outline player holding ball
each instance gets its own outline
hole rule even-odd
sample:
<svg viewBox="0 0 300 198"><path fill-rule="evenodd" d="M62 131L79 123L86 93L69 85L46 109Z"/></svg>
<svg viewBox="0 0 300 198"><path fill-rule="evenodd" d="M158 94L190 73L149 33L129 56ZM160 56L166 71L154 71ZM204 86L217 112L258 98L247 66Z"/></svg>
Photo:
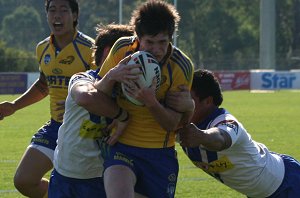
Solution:
<svg viewBox="0 0 300 198"><path fill-rule="evenodd" d="M156 92L156 81L149 87L140 87L133 84L132 91L132 96L145 105L139 106L134 104L127 99L122 92L120 84L113 81L109 84L112 91L117 94L117 101L120 106L129 112L130 116L128 126L115 145L109 147L105 156L104 169L104 180L105 190L108 197L133 197L135 192L140 196L155 197L174 197L176 187L178 172L178 162L175 149L175 134L174 132L185 113L178 112L168 107L165 103L165 97L168 90L177 90L178 86L182 84L191 87L194 69L193 64L189 58L180 50L171 44L173 33L177 27L180 17L174 6L164 1L157 1L149 0L132 12L131 25L134 26L136 36L130 37L124 37L118 40L114 45L102 66L99 74L102 78L110 69L120 65L121 60L137 51L146 51L152 54L159 63L161 72L161 79L159 88Z"/></svg>

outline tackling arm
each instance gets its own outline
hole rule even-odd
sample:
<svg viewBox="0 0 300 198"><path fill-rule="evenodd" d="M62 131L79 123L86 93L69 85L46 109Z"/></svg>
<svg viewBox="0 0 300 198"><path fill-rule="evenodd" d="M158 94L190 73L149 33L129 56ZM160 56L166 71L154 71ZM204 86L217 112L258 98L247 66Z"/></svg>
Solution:
<svg viewBox="0 0 300 198"><path fill-rule="evenodd" d="M181 145L185 147L194 147L203 146L209 150L214 151L220 151L228 148L231 146L232 142L230 135L225 131L215 127L206 130L202 130L198 128L192 123L178 130L180 142Z"/></svg>

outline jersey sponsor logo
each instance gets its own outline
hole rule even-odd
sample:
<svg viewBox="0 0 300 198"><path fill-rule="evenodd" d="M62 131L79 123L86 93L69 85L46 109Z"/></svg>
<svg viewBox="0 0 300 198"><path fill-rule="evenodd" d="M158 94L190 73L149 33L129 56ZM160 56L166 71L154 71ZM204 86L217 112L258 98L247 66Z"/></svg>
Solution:
<svg viewBox="0 0 300 198"><path fill-rule="evenodd" d="M234 166L230 160L225 156L221 158L220 158L217 160L213 161L209 163L196 161L193 161L194 165L209 173L217 173L224 172L233 168L234 168Z"/></svg>
<svg viewBox="0 0 300 198"><path fill-rule="evenodd" d="M63 72L62 69L58 68L55 68L51 71L55 74L61 74Z"/></svg>
<svg viewBox="0 0 300 198"><path fill-rule="evenodd" d="M49 144L49 140L48 140L44 138L32 138L31 142L39 143L47 145Z"/></svg>
<svg viewBox="0 0 300 198"><path fill-rule="evenodd" d="M68 57L59 61L59 63L64 64L70 65L70 64L74 62L75 58L74 56L68 56Z"/></svg>
<svg viewBox="0 0 300 198"><path fill-rule="evenodd" d="M94 140L102 138L105 135L107 135L105 130L107 125L106 123L97 124L89 120L85 120L84 122L83 120L82 126L81 124L79 135L80 133L80 137L87 139L94 139Z"/></svg>
<svg viewBox="0 0 300 198"><path fill-rule="evenodd" d="M51 58L50 54L46 54L44 58L44 62L46 65L49 64L50 60L51 62Z"/></svg>
<svg viewBox="0 0 300 198"><path fill-rule="evenodd" d="M114 159L117 160L123 161L128 164L132 166L133 166L133 160L127 158L127 156L119 152L116 152L114 156Z"/></svg>
<svg viewBox="0 0 300 198"><path fill-rule="evenodd" d="M58 88L61 87L67 87L69 83L70 77L64 76L59 76L49 75L51 76L47 76L47 78L48 86L53 88L54 87Z"/></svg>

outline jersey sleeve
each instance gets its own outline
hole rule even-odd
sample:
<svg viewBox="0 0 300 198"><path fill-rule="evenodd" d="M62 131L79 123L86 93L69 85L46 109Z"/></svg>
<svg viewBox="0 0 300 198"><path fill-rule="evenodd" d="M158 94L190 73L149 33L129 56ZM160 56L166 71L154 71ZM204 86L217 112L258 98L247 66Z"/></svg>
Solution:
<svg viewBox="0 0 300 198"><path fill-rule="evenodd" d="M71 77L68 88L68 92L71 92L72 89L76 84L81 83L93 83L94 81L92 77L86 73L85 72L81 72L81 73L76 74Z"/></svg>
<svg viewBox="0 0 300 198"><path fill-rule="evenodd" d="M230 135L232 141L232 145L231 146L235 144L241 134L240 129L241 128L238 121L232 116L229 115L231 114L224 114L220 116L213 122L213 123L212 127L216 127L226 132Z"/></svg>
<svg viewBox="0 0 300 198"><path fill-rule="evenodd" d="M194 66L192 62L184 53L177 49L175 50L174 50L171 60L175 66L177 67L173 69L173 77L172 81L171 91L178 91L178 86L181 85L185 85L189 87L189 89L191 89L194 71Z"/></svg>
<svg viewBox="0 0 300 198"><path fill-rule="evenodd" d="M122 43L122 39L118 39L113 46L110 51L108 55L102 65L98 74L101 77L103 77L109 70L117 65L124 57L125 52L124 50L120 49L120 43ZM123 50L124 52L122 55Z"/></svg>

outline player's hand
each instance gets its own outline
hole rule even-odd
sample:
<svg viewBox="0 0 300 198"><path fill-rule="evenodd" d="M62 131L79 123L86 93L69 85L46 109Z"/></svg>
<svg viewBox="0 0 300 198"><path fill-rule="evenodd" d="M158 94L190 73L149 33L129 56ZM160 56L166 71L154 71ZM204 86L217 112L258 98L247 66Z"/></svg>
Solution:
<svg viewBox="0 0 300 198"><path fill-rule="evenodd" d="M114 145L118 140L120 136L121 136L128 125L129 123L129 119L128 119L125 121L121 121L114 119L116 120L113 120L112 124L110 124L107 128L110 132L112 128L116 128L115 132L112 134L110 136L107 141L106 141L108 145Z"/></svg>
<svg viewBox="0 0 300 198"><path fill-rule="evenodd" d="M59 120L63 120L63 118L65 107L65 100L61 100L63 101L58 101L56 104L57 106L55 110L55 111L59 111L64 110L62 112L58 114L58 118Z"/></svg>
<svg viewBox="0 0 300 198"><path fill-rule="evenodd" d="M179 136L178 139L181 146L188 147L195 147L200 146L199 135L198 129L197 126L192 123L185 125L184 127L179 129L176 131L178 136Z"/></svg>
<svg viewBox="0 0 300 198"><path fill-rule="evenodd" d="M114 145L118 140L119 138L123 133L128 125L129 121L129 116L128 112L123 109L122 112L121 116L120 116L116 119L114 119L112 123L107 127L107 131L112 131L113 128L116 128L115 132L112 134L111 135L106 142L106 143L110 145Z"/></svg>
<svg viewBox="0 0 300 198"><path fill-rule="evenodd" d="M167 105L173 109L174 109L179 112L189 112L194 111L195 105L194 101L188 88L186 85L182 85L178 86L179 91L169 91L166 96L166 101Z"/></svg>
<svg viewBox="0 0 300 198"><path fill-rule="evenodd" d="M142 73L142 72L140 69L141 65L139 64L131 64L129 65L127 64L131 57L132 56L127 56L118 63L118 65L117 65L109 71L109 78L118 82L121 82L129 84L130 83L133 81L138 79L138 75Z"/></svg>
<svg viewBox="0 0 300 198"><path fill-rule="evenodd" d="M5 118L3 117L9 116L15 113L14 103L12 102L5 101L1 103L0 104L0 120L2 120Z"/></svg>
<svg viewBox="0 0 300 198"><path fill-rule="evenodd" d="M141 87L138 82L132 82L129 84L125 84L125 88L127 91L129 96L135 98L146 106L152 106L157 102L156 95L156 88L157 84L156 78L155 76L152 81L152 83L150 87Z"/></svg>

